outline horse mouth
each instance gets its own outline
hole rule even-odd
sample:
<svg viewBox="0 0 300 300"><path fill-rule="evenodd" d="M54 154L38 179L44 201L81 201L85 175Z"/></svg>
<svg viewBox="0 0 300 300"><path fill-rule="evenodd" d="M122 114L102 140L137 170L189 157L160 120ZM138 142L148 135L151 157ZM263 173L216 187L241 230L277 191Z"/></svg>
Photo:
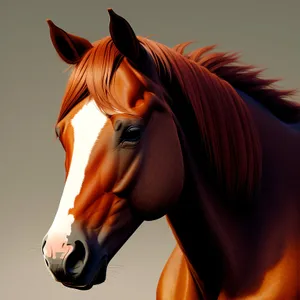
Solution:
<svg viewBox="0 0 300 300"><path fill-rule="evenodd" d="M102 263L101 266L96 273L96 275L90 281L86 280L87 281L86 283L82 282L79 282L81 283L75 281L73 282L62 282L62 284L66 287L70 288L84 291L89 290L94 286L97 285L99 285L105 282L106 278L107 270L107 263ZM90 274L86 274L88 275L84 277L90 277Z"/></svg>
<svg viewBox="0 0 300 300"><path fill-rule="evenodd" d="M91 284L80 286L73 285L69 283L62 283L65 287L79 290L90 290L94 285L95 284Z"/></svg>

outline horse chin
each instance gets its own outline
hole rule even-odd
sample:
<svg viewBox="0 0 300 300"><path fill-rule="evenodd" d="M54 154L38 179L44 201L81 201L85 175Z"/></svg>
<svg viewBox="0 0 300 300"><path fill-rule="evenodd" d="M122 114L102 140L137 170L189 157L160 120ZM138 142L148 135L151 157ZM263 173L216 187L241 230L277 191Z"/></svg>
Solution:
<svg viewBox="0 0 300 300"><path fill-rule="evenodd" d="M163 217L167 213L163 212L145 212L141 211L143 212L139 212L140 216L144 219L142 220L149 221L154 221L159 219Z"/></svg>
<svg viewBox="0 0 300 300"><path fill-rule="evenodd" d="M62 282L62 284L66 287L73 289L75 289L85 291L89 290L96 285L99 285L105 282L106 278L107 270L107 264L103 264L100 269L96 272L96 274L93 279L89 282L84 284L84 283L77 284L76 282Z"/></svg>
<svg viewBox="0 0 300 300"><path fill-rule="evenodd" d="M90 290L94 285L95 284L91 284L82 286L74 286L69 284L63 283L64 286L68 288L80 290L85 291Z"/></svg>
<svg viewBox="0 0 300 300"><path fill-rule="evenodd" d="M132 210L136 216L138 216L141 220L146 221L154 221L159 219L165 216L169 210L171 208L164 208L152 209L152 208L145 210L144 208L140 208L136 206L132 206Z"/></svg>

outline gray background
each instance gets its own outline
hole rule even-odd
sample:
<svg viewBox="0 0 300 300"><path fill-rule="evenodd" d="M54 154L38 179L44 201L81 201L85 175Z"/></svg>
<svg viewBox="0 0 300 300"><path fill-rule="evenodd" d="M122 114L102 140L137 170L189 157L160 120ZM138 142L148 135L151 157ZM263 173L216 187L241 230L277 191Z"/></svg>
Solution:
<svg viewBox="0 0 300 300"><path fill-rule="evenodd" d="M151 300L155 299L156 284L164 264L175 243L164 219L144 224L125 245L113 260L109 269L107 282L86 292L68 289L53 281L45 268L40 251L40 242L53 220L62 191L64 179L64 153L59 143L55 141L53 128L67 81L66 66L58 58L50 42L48 28L44 20L49 17L59 26L70 32L83 36L93 41L108 35L108 16L106 8L111 7L130 21L138 35L151 35L154 39L171 46L187 40L198 40L197 47L217 43L220 50L241 51L243 61L267 68L266 75L285 79L280 85L286 88L299 88L300 66L300 20L299 16L300 0L277 1L273 0L243 1L239 0L197 1L154 0L150 1L133 0L97 1L54 0L50 1L34 0L0 0L0 7L0 97L1 164L0 171L0 260L0 299L60 299Z"/></svg>

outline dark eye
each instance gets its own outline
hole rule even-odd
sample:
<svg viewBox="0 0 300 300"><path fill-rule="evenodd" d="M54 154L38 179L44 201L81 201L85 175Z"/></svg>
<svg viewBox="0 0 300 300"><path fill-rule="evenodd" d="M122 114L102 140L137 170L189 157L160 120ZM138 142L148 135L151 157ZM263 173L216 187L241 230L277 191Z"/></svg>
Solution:
<svg viewBox="0 0 300 300"><path fill-rule="evenodd" d="M140 127L136 126L130 126L124 131L121 138L122 142L137 142L141 139L142 131Z"/></svg>

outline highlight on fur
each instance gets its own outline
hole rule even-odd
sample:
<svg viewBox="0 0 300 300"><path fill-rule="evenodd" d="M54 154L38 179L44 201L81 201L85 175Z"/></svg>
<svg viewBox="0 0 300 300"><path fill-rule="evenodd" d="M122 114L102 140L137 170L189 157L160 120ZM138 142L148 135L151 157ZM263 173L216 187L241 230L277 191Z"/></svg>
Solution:
<svg viewBox="0 0 300 300"><path fill-rule="evenodd" d="M262 70L256 70L252 65L238 65L238 55L234 53L210 53L214 46L203 47L185 54L184 49L191 43L183 43L176 46L172 49L154 41L138 36L140 42L151 56L154 62L160 79L168 82L170 87L168 94L176 84L174 78L178 82L183 93L194 109L200 132L208 158L211 164L208 169L215 170L214 176L229 197L250 196L258 188L261 175L261 150L256 133L246 106L234 89L239 89L257 100L283 122L292 123L300 120L300 106L288 100L289 97L295 94L295 90L280 90L275 88L274 84L277 80L260 78ZM109 36L94 43L92 48L85 54L80 62L76 64L69 80L58 118L58 122L65 117L74 106L89 95L97 101L100 109L110 108L120 108L116 102L111 101L110 90L114 74L124 57L117 49ZM175 99L180 102L184 103L184 99ZM231 120L230 124L225 120Z"/></svg>

